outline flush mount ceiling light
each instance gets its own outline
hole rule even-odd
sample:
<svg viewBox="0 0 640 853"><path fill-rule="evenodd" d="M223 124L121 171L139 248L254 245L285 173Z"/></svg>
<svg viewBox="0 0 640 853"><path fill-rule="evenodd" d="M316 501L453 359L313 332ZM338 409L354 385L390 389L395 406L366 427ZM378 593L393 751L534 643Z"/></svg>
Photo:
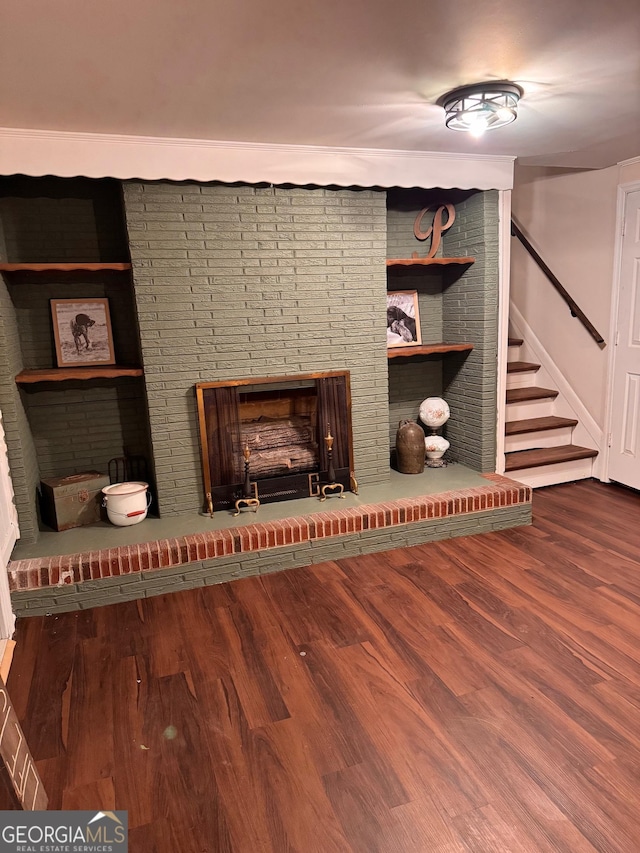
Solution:
<svg viewBox="0 0 640 853"><path fill-rule="evenodd" d="M489 82L460 87L447 93L440 98L437 103L444 108L446 114L445 121L447 127L454 130L467 132L474 136L481 136L485 131L500 128L516 120L518 103L524 92L519 85L508 82Z"/></svg>

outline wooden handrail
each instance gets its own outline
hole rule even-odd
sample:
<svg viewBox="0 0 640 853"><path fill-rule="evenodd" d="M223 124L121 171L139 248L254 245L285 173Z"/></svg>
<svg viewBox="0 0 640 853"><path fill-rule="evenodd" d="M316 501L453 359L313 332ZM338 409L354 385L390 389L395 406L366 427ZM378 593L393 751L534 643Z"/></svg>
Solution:
<svg viewBox="0 0 640 853"><path fill-rule="evenodd" d="M585 314L540 256L523 233L512 216L511 223L511 234L518 239L563 299L569 308L572 316L578 318L585 328L598 344L602 347L606 346L605 340L595 327L589 320Z"/></svg>

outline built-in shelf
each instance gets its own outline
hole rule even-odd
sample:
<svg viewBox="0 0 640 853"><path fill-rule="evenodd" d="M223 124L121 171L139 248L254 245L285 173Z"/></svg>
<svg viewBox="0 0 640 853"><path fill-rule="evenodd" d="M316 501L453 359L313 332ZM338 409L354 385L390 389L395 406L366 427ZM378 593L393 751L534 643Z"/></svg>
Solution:
<svg viewBox="0 0 640 853"><path fill-rule="evenodd" d="M472 350L474 345L469 342L462 342L460 343L441 343L402 347L388 348L387 352L389 359L401 357L409 357L456 352L467 352Z"/></svg>
<svg viewBox="0 0 640 853"><path fill-rule="evenodd" d="M405 258L387 259L386 262L387 267L402 266L437 266L456 265L468 265L475 262L475 257L443 257L421 258Z"/></svg>
<svg viewBox="0 0 640 853"><path fill-rule="evenodd" d="M43 382L75 380L108 379L124 377L138 377L143 376L143 369L135 367L109 366L100 366L96 365L70 368L28 369L21 371L15 378L16 383L22 385Z"/></svg>
<svg viewBox="0 0 640 853"><path fill-rule="evenodd" d="M131 269L131 263L89 263L75 262L73 263L0 263L0 272L68 272L81 271L85 272L100 271L126 271Z"/></svg>

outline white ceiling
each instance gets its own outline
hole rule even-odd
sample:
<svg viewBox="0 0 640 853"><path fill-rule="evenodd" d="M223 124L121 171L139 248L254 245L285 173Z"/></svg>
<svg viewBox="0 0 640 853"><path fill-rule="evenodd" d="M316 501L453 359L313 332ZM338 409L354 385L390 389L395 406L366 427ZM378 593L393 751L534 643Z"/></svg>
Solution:
<svg viewBox="0 0 640 853"><path fill-rule="evenodd" d="M56 0L4 0L0 17L0 126L147 136L448 152L516 155L524 163L597 169L640 154L640 0L345 0L101 0ZM444 128L443 110L434 103L445 91L460 85L490 79L511 79L526 90L516 123L477 140Z"/></svg>

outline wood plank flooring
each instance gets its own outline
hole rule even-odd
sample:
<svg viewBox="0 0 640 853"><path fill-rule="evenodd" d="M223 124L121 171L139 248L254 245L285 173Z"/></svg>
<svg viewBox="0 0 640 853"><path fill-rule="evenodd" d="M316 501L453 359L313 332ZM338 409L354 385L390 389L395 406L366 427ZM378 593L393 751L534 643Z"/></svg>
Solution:
<svg viewBox="0 0 640 853"><path fill-rule="evenodd" d="M54 808L128 809L131 853L611 853L640 852L640 495L615 486L584 481L535 492L533 526L403 549L77 613L20 620L8 688Z"/></svg>

